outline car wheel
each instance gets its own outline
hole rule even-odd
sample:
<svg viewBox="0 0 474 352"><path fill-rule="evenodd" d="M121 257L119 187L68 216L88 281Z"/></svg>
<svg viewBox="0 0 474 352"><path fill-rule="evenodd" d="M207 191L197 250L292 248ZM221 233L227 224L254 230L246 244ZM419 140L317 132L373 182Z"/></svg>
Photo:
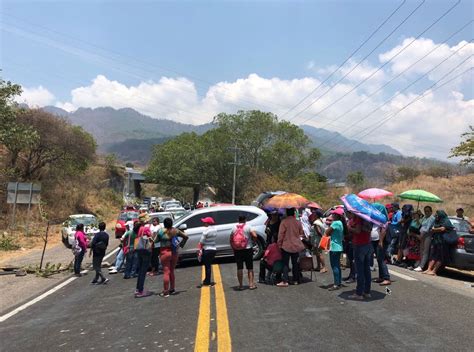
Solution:
<svg viewBox="0 0 474 352"><path fill-rule="evenodd" d="M264 250L264 243L263 241L259 236L258 239L254 242L253 247L253 260L258 260L263 256Z"/></svg>
<svg viewBox="0 0 474 352"><path fill-rule="evenodd" d="M64 234L62 234L62 241L66 248L71 248L71 245L70 245L67 237L64 237Z"/></svg>

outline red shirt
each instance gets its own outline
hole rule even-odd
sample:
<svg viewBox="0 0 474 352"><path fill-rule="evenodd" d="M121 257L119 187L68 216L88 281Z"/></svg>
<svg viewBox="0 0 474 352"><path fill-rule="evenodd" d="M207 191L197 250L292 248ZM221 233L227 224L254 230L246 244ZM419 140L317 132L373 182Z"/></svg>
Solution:
<svg viewBox="0 0 474 352"><path fill-rule="evenodd" d="M352 241L353 245L363 245L370 244L370 236L371 232L364 228L367 227L368 229L368 226L364 226L365 221L359 217L358 216L354 216L350 221L350 227L356 227L360 226L361 229L359 233L353 233L353 237Z"/></svg>

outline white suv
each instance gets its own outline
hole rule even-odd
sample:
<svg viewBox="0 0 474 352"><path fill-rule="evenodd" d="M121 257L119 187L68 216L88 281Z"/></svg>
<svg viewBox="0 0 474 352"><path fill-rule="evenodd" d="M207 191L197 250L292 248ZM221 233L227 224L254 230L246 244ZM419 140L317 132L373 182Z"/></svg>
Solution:
<svg viewBox="0 0 474 352"><path fill-rule="evenodd" d="M189 238L184 248L180 249L180 260L193 259L197 257L198 244L205 228L200 219L207 217L211 217L215 220L215 225L218 235L216 240L217 250L217 256L233 256L233 251L230 245L230 235L232 230L237 223L239 216L245 215L247 219L247 223L254 229L258 237L254 244L254 260L260 259L263 254L265 248L266 238L265 232L267 216L265 212L259 208L252 206L221 206L217 207L203 208L194 211L178 220L173 226L185 231Z"/></svg>

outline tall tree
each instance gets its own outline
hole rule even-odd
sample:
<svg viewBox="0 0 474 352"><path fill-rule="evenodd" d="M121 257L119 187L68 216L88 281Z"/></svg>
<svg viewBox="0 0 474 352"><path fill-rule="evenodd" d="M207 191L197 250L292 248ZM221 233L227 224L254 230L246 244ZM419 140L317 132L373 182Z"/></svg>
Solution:
<svg viewBox="0 0 474 352"><path fill-rule="evenodd" d="M454 147L451 151L450 157L463 157L461 164L465 165L474 164L474 126L470 125L469 130L461 135L462 140L458 146Z"/></svg>

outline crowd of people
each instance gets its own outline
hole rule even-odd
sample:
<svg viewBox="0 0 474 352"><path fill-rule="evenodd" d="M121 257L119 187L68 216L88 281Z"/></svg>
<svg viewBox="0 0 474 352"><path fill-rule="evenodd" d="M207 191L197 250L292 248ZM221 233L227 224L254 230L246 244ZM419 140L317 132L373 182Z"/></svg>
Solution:
<svg viewBox="0 0 474 352"><path fill-rule="evenodd" d="M387 224L374 224L340 206L334 207L326 219L319 208L286 209L283 214L276 210L269 213L266 225L267 247L260 262L259 283L274 284L279 288L302 283L301 263L310 258L311 268L323 274L328 272L325 251L328 255L334 283L326 288L330 291L340 290L343 284L357 283L355 291L349 298L359 300L371 297L371 285L375 282L382 286L391 285L391 280L387 264L396 265L434 276L442 266L450 262L450 249L445 237L455 228L443 210L434 211L430 205L421 211L406 203L401 209L398 203L384 205L374 202L374 207L384 214L387 220ZM123 279L136 278L135 298L150 296L151 292L144 288L147 275L153 276L163 273L163 289L159 296L166 297L175 294L175 268L177 264L179 247L185 247L188 237L186 233L174 227L172 218L165 218L162 224L158 218L150 219L147 213L141 213L137 221L128 220L114 264L109 270L110 274L123 273ZM253 244L258 235L242 215L230 235L230 244L233 249L237 268L237 290L244 290L244 264L247 271L249 290L256 289L253 264ZM89 247L93 256L93 268L96 274L91 284L106 284L109 280L101 272L102 262L110 239L105 230L105 223L100 223L99 231L89 244L82 224L77 225L73 250L75 256L74 267L75 275L81 276L80 270L82 261ZM199 242L197 258L205 268L205 277L198 287L214 285L211 268L216 254L217 233L215 220L210 216L201 219L204 230ZM371 274L376 260L378 268L378 276L373 279ZM342 278L342 265L350 270L346 278ZM457 210L457 217L466 219L461 208ZM317 264L313 268L313 256Z"/></svg>

